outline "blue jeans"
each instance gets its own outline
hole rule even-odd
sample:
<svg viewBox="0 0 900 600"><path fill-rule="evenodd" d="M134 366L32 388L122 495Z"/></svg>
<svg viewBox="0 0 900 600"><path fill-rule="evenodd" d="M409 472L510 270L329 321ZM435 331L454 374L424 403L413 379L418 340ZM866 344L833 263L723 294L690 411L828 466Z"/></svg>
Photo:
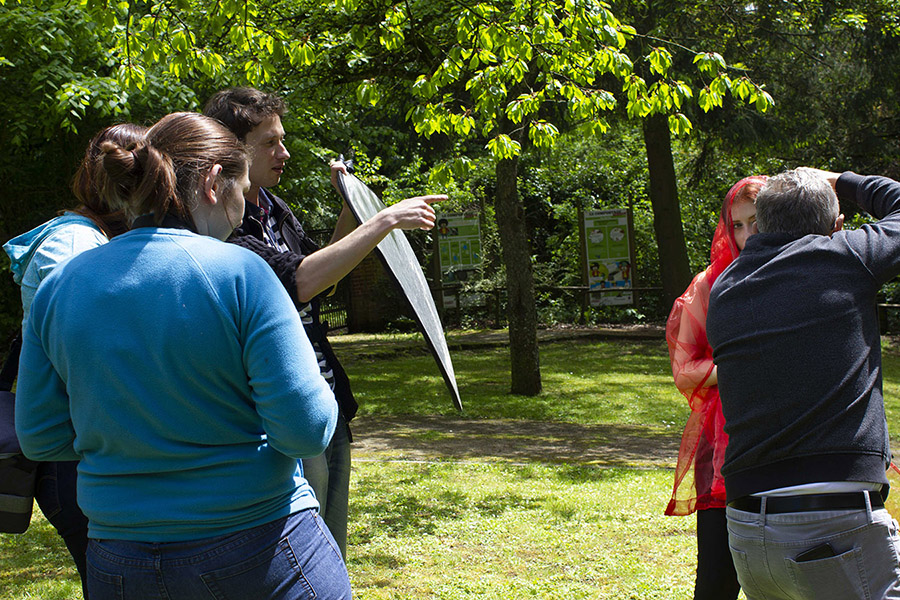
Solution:
<svg viewBox="0 0 900 600"><path fill-rule="evenodd" d="M314 509L302 511L266 524L224 536L184 542L150 543L115 540L91 540L88 549L88 585L92 600L308 600L346 600L352 598L347 572L336 545Z"/></svg>
<svg viewBox="0 0 900 600"><path fill-rule="evenodd" d="M333 437L323 454L309 459L302 459L303 474L313 490L320 505L319 512L339 546L342 555L346 560L346 554L351 460L348 427L342 416L339 416Z"/></svg>
<svg viewBox="0 0 900 600"><path fill-rule="evenodd" d="M867 500L867 509L799 512L776 514L745 512L728 507L726 511L731 551L741 587L749 600L808 600L900 599L900 540L897 523L885 509L873 509ZM827 554L835 555L805 560L799 555L816 548L824 548L824 544L830 545Z"/></svg>
<svg viewBox="0 0 900 600"><path fill-rule="evenodd" d="M76 489L78 461L68 461L66 462L40 462L38 468L35 498L43 514L62 538L74 561L82 582L84 598L88 599L86 583L86 554L88 543L88 520L78 506Z"/></svg>

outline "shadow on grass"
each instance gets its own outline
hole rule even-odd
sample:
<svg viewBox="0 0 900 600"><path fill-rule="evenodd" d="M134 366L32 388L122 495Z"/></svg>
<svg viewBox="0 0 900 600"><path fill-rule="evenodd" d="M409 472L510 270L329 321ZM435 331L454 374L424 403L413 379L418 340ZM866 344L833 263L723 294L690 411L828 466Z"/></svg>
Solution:
<svg viewBox="0 0 900 600"><path fill-rule="evenodd" d="M605 468L599 469L594 466L578 465L565 465L556 470L556 476L559 481L567 483L578 484L602 482L612 482L631 478L633 475L629 473L627 469Z"/></svg>
<svg viewBox="0 0 900 600"><path fill-rule="evenodd" d="M541 368L544 391L538 397L510 395L508 347L491 347L453 352L453 362L466 417L473 418L561 421L584 423L622 423L659 424L685 421L686 403L674 386L665 342L651 341L614 343L594 340L555 341L541 346ZM436 415L457 416L451 405L446 388L430 355L422 348L415 352L406 347L376 355L363 348L348 345L338 349L360 405L360 415Z"/></svg>
<svg viewBox="0 0 900 600"><path fill-rule="evenodd" d="M371 542L374 538L383 536L399 538L415 535L433 535L440 522L461 517L467 505L467 499L464 494L451 490L440 490L424 495L416 493L416 484L420 481L431 477L431 468L426 468L411 478L384 480L377 477L358 478L354 486L354 512L363 515L362 525L353 536L353 544L363 544Z"/></svg>
<svg viewBox="0 0 900 600"><path fill-rule="evenodd" d="M354 563L360 565L367 565L389 570L396 570L404 566L405 562L401 560L395 555L380 551L364 551L355 549L353 555ZM389 587L390 581L375 581L381 587ZM355 548L362 540L358 537L354 536L352 543Z"/></svg>
<svg viewBox="0 0 900 600"><path fill-rule="evenodd" d="M610 474L598 475L596 469L578 470L576 466L633 467L673 467L677 455L681 432L666 428L635 425L583 425L571 423L504 420L471 420L438 416L409 416L375 417L364 416L354 420L354 455L357 460L369 458L433 461L449 460L509 462L519 464L548 463L574 466L561 472L574 479L614 476Z"/></svg>
<svg viewBox="0 0 900 600"><path fill-rule="evenodd" d="M458 467L446 463L414 464L409 473L401 477L395 477L396 471L387 477L379 471L370 476L355 477L351 503L353 518L359 524L353 535L353 544L365 544L377 537L399 539L424 535L437 535L443 523L459 521L473 511L483 516L494 517L513 511L534 508L541 503L538 499L510 491L499 494L472 494L470 489L453 489L442 484L458 474Z"/></svg>

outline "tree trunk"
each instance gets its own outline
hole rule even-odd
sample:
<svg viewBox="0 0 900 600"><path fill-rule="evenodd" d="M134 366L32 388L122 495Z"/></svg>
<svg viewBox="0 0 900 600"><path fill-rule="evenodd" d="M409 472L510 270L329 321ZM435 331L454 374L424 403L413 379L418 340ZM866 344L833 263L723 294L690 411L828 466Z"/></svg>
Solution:
<svg viewBox="0 0 900 600"><path fill-rule="evenodd" d="M511 393L524 395L537 395L542 390L537 333L537 314L534 295L534 287L529 238L524 217L524 211L517 194L517 177L518 157L499 161L496 171L497 179L497 191L495 201L496 218L501 241L502 257L506 269L508 293L508 310L511 374Z"/></svg>
<svg viewBox="0 0 900 600"><path fill-rule="evenodd" d="M643 131L648 163L650 186L650 197L654 215L654 226L658 248L660 269L664 298L667 306L671 306L675 299L683 293L692 279L692 274L687 254L677 189L677 182L671 148L670 132L666 115L654 115L643 120Z"/></svg>

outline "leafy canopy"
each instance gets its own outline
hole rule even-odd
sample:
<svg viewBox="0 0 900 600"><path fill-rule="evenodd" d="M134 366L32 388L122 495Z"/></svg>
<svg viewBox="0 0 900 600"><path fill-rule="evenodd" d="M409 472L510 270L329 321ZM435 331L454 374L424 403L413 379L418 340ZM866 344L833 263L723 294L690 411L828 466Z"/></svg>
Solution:
<svg viewBox="0 0 900 600"><path fill-rule="evenodd" d="M448 23L433 23L433 39L441 59L436 66L416 77L411 90L419 101L406 115L421 135L442 134L464 138L478 135L488 138L487 147L496 158L510 158L521 153L521 143L503 123L507 121L527 133L528 140L539 148L552 147L564 119L580 126L590 133L603 133L609 128L605 115L619 105L616 89L621 88L628 117L641 118L657 114L668 114L670 129L678 135L691 132L692 123L682 110L685 103L694 99L695 90L682 80L671 78L672 54L663 42L638 60L646 61L657 80L649 84L635 72L633 59L625 52L626 41L637 34L633 28L620 22L604 2L593 0L513 0L509 2L484 2L473 5L449 3L451 35L442 34ZM693 61L706 84L695 94L703 112L722 106L728 94L763 111L774 105L771 96L742 72L733 79L723 56L712 52L697 52ZM421 27L426 9L424 3L406 2L389 7L381 24L380 43L387 49L401 49L408 34ZM377 103L377 78L360 83L359 98L363 102ZM341 0L345 10L354 10L366 0Z"/></svg>
<svg viewBox="0 0 900 600"><path fill-rule="evenodd" d="M645 56L630 57L624 44L637 33L633 28L620 22L602 0L491 0L469 5L451 0L440 2L416 0L387 5L377 0L334 0L327 9L337 15L361 11L382 15L381 22L367 28L334 21L333 28L318 29L309 21L321 18L322 6L305 0L277 0L268 4L252 0L223 0L213 3L190 0L0 0L0 7L28 9L32 11L79 10L97 27L99 43L106 47L108 72L102 79L84 80L74 75L55 92L59 102L67 102L76 115L98 99L111 104L109 110L121 110L130 93L143 91L151 74L181 82L197 80L268 86L289 72L297 75L349 39L356 47L351 60L362 60L375 40L382 51L407 55L411 52L438 60L408 60L409 90L416 102L405 114L419 134L487 138L487 147L496 158L516 157L522 150L516 129L538 148L552 147L564 122L570 122L593 134L607 131L606 115L623 101L629 118L666 114L674 134L689 134L693 124L681 109L695 98L703 112L721 106L728 95L763 112L773 104L771 96L742 73L734 78L723 57L713 52L695 52L694 62L706 84L696 90L682 80L670 77L672 50L694 52L662 41ZM355 83L359 103L372 106L381 101L386 82L370 76ZM634 60L647 61L656 80L650 83L635 73ZM16 67L15 63L0 55L0 67ZM63 126L76 126L70 118ZM416 47L407 43L414 36Z"/></svg>

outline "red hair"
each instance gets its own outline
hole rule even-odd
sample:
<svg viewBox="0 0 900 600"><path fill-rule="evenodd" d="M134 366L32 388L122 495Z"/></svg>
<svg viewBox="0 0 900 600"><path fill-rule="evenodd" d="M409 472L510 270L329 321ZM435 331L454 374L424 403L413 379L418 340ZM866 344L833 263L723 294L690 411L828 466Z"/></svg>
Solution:
<svg viewBox="0 0 900 600"><path fill-rule="evenodd" d="M764 176L751 176L740 180L731 187L723 201L718 224L713 237L710 254L710 265L707 271L710 278L710 286L726 267L738 256L739 251L734 235L734 225L732 220L731 211L733 205L739 202L753 202L757 194L768 178Z"/></svg>
<svg viewBox="0 0 900 600"><path fill-rule="evenodd" d="M711 247L709 267L695 277L685 292L675 301L666 325L666 337L676 385L689 402L691 413L683 433L675 475L674 489L665 513L671 515L686 515L697 510L725 507L725 490L721 472L727 440L717 386L708 384L715 368L706 334L706 318L710 289L717 278L739 254L731 213L732 207L739 202L752 202L766 181L765 177L756 176L745 178L734 184L725 197Z"/></svg>

